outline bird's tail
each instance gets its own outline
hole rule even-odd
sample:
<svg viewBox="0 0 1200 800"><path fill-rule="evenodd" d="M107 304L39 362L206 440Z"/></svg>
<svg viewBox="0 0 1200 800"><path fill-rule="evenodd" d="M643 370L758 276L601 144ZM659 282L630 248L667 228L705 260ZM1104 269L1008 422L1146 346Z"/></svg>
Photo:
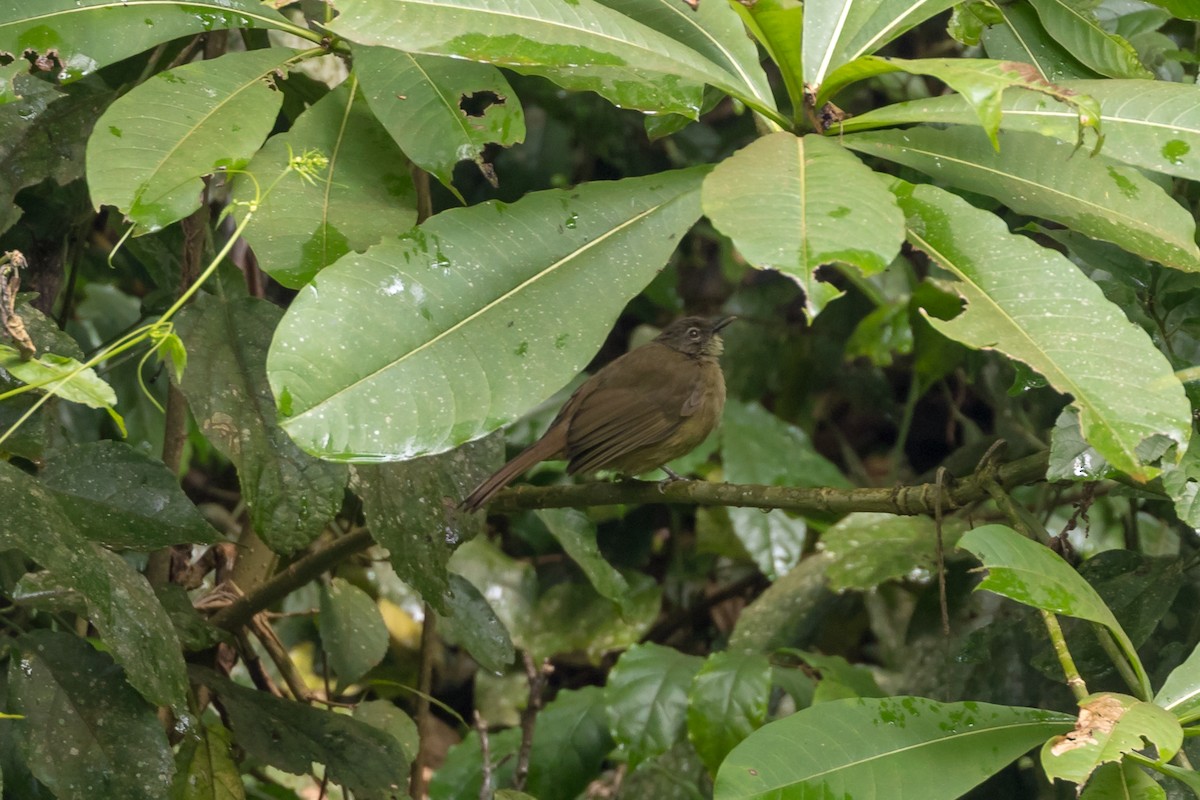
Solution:
<svg viewBox="0 0 1200 800"><path fill-rule="evenodd" d="M489 502L493 496L506 486L515 478L541 461L553 458L561 454L563 447L554 431L550 431L515 457L484 481L459 503L459 509L469 512L476 511Z"/></svg>

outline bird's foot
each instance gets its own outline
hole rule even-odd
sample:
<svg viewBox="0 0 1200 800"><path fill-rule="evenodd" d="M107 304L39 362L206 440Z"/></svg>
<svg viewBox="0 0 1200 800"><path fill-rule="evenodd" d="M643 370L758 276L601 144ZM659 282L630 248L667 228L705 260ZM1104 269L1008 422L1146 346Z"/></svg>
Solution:
<svg viewBox="0 0 1200 800"><path fill-rule="evenodd" d="M660 493L663 493L666 487L667 486L674 482L686 480L685 478L666 466L659 467L669 477L657 482L658 488Z"/></svg>

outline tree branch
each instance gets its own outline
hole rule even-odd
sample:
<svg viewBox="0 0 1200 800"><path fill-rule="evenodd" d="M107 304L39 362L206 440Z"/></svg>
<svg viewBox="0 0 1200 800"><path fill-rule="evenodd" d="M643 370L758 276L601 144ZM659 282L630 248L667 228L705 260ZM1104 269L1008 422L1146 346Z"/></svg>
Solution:
<svg viewBox="0 0 1200 800"><path fill-rule="evenodd" d="M937 512L939 489L937 483L887 488L805 488L717 483L702 481L679 481L664 485L654 482L628 480L610 483L601 482L543 487L521 486L502 491L490 505L489 510L499 512L547 508L653 503L733 506L815 512L847 513L855 511L880 512L902 515L933 515ZM959 509L988 496L987 483L994 481L1004 487L1035 483L1045 479L1049 453L1043 451L998 467L987 466L967 477L950 483L942 495L941 506L943 512Z"/></svg>

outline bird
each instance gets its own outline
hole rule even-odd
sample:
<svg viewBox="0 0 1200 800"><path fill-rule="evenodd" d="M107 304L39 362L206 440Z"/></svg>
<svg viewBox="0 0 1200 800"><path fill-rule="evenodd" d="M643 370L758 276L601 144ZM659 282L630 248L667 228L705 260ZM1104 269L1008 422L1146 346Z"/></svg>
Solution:
<svg viewBox="0 0 1200 800"><path fill-rule="evenodd" d="M632 477L661 467L673 481L681 478L663 465L697 447L719 423L726 398L725 380L718 359L724 349L720 333L735 317L709 318L690 316L672 322L652 341L617 358L590 377L568 399L543 436L486 479L459 503L459 508L470 513L480 509L515 478L540 461L566 458L570 475L610 469Z"/></svg>

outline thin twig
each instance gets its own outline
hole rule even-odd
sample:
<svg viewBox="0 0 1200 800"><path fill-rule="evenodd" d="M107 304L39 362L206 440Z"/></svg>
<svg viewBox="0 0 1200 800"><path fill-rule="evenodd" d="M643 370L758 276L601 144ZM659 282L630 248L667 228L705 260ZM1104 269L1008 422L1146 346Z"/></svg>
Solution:
<svg viewBox="0 0 1200 800"><path fill-rule="evenodd" d="M474 727L479 738L481 757L481 782L479 794L479 800L492 800L495 790L492 764L491 759L489 734L487 725L477 709L474 712Z"/></svg>
<svg viewBox="0 0 1200 800"><path fill-rule="evenodd" d="M412 764L410 778L410 795L415 798L423 798L426 790L426 782L425 769L431 757L432 740L432 717L429 698L432 691L432 679L434 652L436 645L436 617L431 606L425 603L420 646L421 650L416 711L416 721L419 738L418 753Z"/></svg>
<svg viewBox="0 0 1200 800"><path fill-rule="evenodd" d="M527 703L520 716L522 738L514 773L513 788L518 791L524 791L528 776L530 759L537 716L544 704L544 692L549 676L554 670L548 658L544 660L540 668L535 664L531 655L527 652L523 652L524 665L529 687Z"/></svg>

